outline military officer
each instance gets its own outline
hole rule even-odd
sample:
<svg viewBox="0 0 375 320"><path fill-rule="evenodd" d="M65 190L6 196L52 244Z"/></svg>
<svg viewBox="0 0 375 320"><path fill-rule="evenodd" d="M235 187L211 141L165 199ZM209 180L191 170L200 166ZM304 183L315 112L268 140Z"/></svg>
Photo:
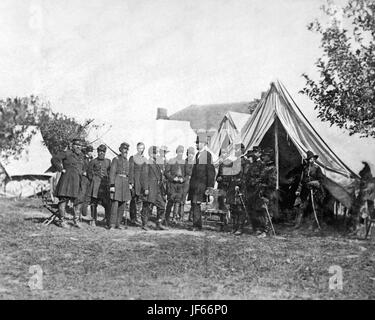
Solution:
<svg viewBox="0 0 375 320"><path fill-rule="evenodd" d="M253 231L258 235L262 233L261 228L260 218L262 217L264 208L262 208L263 202L259 194L259 190L261 179L261 175L264 168L264 164L261 158L262 152L261 148L257 146L254 146L249 155L249 161L248 168L246 176L246 190L247 200L246 198L248 212L249 216L252 226Z"/></svg>
<svg viewBox="0 0 375 320"><path fill-rule="evenodd" d="M304 214L308 214L312 222L311 227L314 227L315 222L314 209L317 216L321 218L321 205L324 199L325 193L323 186L324 176L320 167L315 162L319 156L314 154L312 151L307 151L305 160L302 166L302 171L297 189L295 193L296 195L295 207L297 212L296 217L296 228L300 227Z"/></svg>
<svg viewBox="0 0 375 320"><path fill-rule="evenodd" d="M61 172L61 176L56 187L56 195L59 199L58 207L60 220L59 225L65 228L66 224L65 220L66 216L66 205L73 207L74 217L73 222L76 227L79 227L78 218L79 213L75 204L80 192L80 186L81 176L83 172L84 161L81 149L83 146L83 141L79 139L73 139L71 149L60 152L51 159L52 164L56 169L57 171Z"/></svg>
<svg viewBox="0 0 375 320"><path fill-rule="evenodd" d="M205 201L208 193L208 189L214 187L215 177L215 169L212 161L212 157L211 153L207 149L207 139L206 135L202 134L197 136L196 143L197 152L193 166L189 189L188 200L191 200L193 219L193 231L202 228L201 203Z"/></svg>
<svg viewBox="0 0 375 320"><path fill-rule="evenodd" d="M258 193L262 203L260 201L261 210L259 210L259 222L260 224L258 237L262 238L267 236L271 229L271 223L270 219L272 219L274 215L276 208L277 203L276 190L276 185L277 173L276 168L273 161L273 150L270 148L263 150L262 159L264 166L260 176L260 182L258 185Z"/></svg>
<svg viewBox="0 0 375 320"><path fill-rule="evenodd" d="M235 154L236 158L233 162L231 168L231 173L229 177L229 182L228 184L226 201L230 206L230 210L233 222L233 227L232 232L236 235L242 235L246 217L246 200L244 195L245 187L245 178L247 174L248 168L248 164L247 160L243 157L244 147L240 142L235 145Z"/></svg>
<svg viewBox="0 0 375 320"><path fill-rule="evenodd" d="M109 230L113 227L117 229L122 229L120 225L122 220L125 209L126 204L131 200L131 190L134 186L128 182L134 180L132 176L129 176L131 173L129 169L129 162L127 158L127 155L129 147L128 143L124 142L119 146L120 155L119 155L113 159L110 168L109 178L110 186L111 209L110 218L107 226Z"/></svg>
<svg viewBox="0 0 375 320"><path fill-rule="evenodd" d="M107 147L102 143L97 149L97 157L90 162L88 172L88 176L90 180L89 194L91 198L91 225L95 226L97 219L97 206L102 205L105 210L105 218L107 225L110 217L110 210L109 187L109 175L110 171L111 163L110 159L105 158Z"/></svg>
<svg viewBox="0 0 375 320"><path fill-rule="evenodd" d="M184 181L184 186L183 197L182 195L183 202L181 206L181 212L183 218L184 212L184 207L188 193L189 189L191 176L194 162L195 162L195 148L190 146L187 150L185 162L186 178L185 183ZM191 217L191 213L192 211L190 209L189 214L189 221L192 221Z"/></svg>
<svg viewBox="0 0 375 320"><path fill-rule="evenodd" d="M89 208L91 198L89 194L90 181L88 175L88 170L90 161L93 159L92 153L93 151L93 146L89 145L82 149L82 153L84 158L84 161L83 172L81 176L80 191L80 193L77 199L78 207L80 211L81 211L83 216L87 216L88 206Z"/></svg>
<svg viewBox="0 0 375 320"><path fill-rule="evenodd" d="M221 148L219 156L219 160L218 173L216 177L218 191L219 189L222 193L218 197L218 202L219 208L217 209L227 212L226 201L225 202L226 197L226 193L227 193L231 178L233 162L228 158L229 154L227 148ZM220 219L223 227L224 220L224 215L220 215Z"/></svg>
<svg viewBox="0 0 375 320"><path fill-rule="evenodd" d="M142 193L141 186L141 171L143 164L147 162L146 158L143 154L145 149L145 145L142 141L137 144L137 153L130 157L129 161L131 176L133 177L133 181L130 182L133 186L132 192L132 198L130 204L130 219L132 224L135 225L137 224L137 211L140 211L137 209L141 204L141 197Z"/></svg>
<svg viewBox="0 0 375 320"><path fill-rule="evenodd" d="M170 214L173 207L173 217L174 221L178 217L180 220L182 216L181 211L181 205L183 202L184 188L184 184L187 177L186 167L185 160L183 157L184 151L184 147L180 145L177 147L176 152L177 156L173 158L168 161L166 166L165 173L167 180L168 187L167 188L167 203L165 215L165 224L168 226L170 222Z"/></svg>
<svg viewBox="0 0 375 320"><path fill-rule="evenodd" d="M142 191L144 189L142 215L142 229L148 232L148 220L152 212L154 206L156 206L157 212L156 229L161 230L165 229L160 223L164 220L166 190L164 172L163 174L162 164L158 163L158 146L151 146L148 150L149 158L147 162L142 165L141 181Z"/></svg>

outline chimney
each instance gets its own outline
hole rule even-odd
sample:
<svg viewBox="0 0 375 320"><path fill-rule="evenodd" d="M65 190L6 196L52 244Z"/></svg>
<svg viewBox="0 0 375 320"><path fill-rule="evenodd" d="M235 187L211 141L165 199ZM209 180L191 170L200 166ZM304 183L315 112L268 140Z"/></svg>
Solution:
<svg viewBox="0 0 375 320"><path fill-rule="evenodd" d="M165 108L157 108L157 115L156 120L163 119L163 120L167 120L169 119L167 115L167 109Z"/></svg>

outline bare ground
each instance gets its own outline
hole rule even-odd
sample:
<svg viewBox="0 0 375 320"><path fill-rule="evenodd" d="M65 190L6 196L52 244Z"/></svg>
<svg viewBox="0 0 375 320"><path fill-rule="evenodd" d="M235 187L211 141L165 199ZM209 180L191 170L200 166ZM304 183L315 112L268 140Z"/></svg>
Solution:
<svg viewBox="0 0 375 320"><path fill-rule="evenodd" d="M228 233L207 230L200 232L192 232L185 229L145 232L135 226L125 230L108 231L101 227L94 228L84 224L82 229L62 229L53 225L43 226L40 221L47 214L37 199L19 201L0 199L0 299L7 299L375 299L375 269L374 240L361 240L349 239L335 232L320 234L294 232L287 228L278 226L277 231L279 237L259 239L252 235L235 236ZM329 290L329 269L334 264L343 269L343 290ZM43 290L31 290L28 284L31 276L29 267L38 264L43 270Z"/></svg>

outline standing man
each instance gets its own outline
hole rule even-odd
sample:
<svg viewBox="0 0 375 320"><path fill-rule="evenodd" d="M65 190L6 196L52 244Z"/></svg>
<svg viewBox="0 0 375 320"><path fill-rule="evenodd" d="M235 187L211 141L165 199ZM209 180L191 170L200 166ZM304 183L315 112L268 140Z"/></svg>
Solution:
<svg viewBox="0 0 375 320"><path fill-rule="evenodd" d="M212 162L212 157L211 153L207 149L207 139L206 135L198 135L196 141L197 154L195 160L192 171L192 175L190 181L190 185L188 199L191 201L193 217L193 231L202 229L201 203L205 201L208 193L208 188L213 188L215 181L215 170L214 166Z"/></svg>
<svg viewBox="0 0 375 320"><path fill-rule="evenodd" d="M187 156L185 160L186 179L184 183L184 189L182 198L183 200L182 204L180 209L182 218L184 215L184 207L188 193L190 185L190 181L192 173L193 166L195 162L195 148L193 147L189 147L187 151ZM192 216L192 211L190 208L189 215L189 221L192 221L191 214Z"/></svg>
<svg viewBox="0 0 375 320"><path fill-rule="evenodd" d="M91 218L92 216L91 225L96 227L97 215L97 206L102 205L105 210L105 216L106 224L108 225L110 217L110 210L109 187L109 176L111 164L111 161L105 157L107 149L105 145L101 144L97 149L97 158L93 159L90 163L88 172L88 176L90 180L89 194L91 198Z"/></svg>
<svg viewBox="0 0 375 320"><path fill-rule="evenodd" d="M74 139L70 150L60 152L51 159L52 164L61 174L61 176L56 187L56 195L59 199L59 204L58 204L60 220L59 226L66 227L65 217L66 219L66 205L73 207L74 218L73 219L74 226L79 227L77 219L79 214L77 209L76 202L80 192L80 188L81 176L83 172L84 161L81 149L83 146L83 142L79 139Z"/></svg>
<svg viewBox="0 0 375 320"><path fill-rule="evenodd" d="M262 159L264 166L260 176L260 182L258 186L258 193L261 200L261 209L259 213L260 233L258 237L262 238L267 236L271 229L271 223L273 223L269 220L273 218L277 203L278 200L276 196L276 187L277 173L275 165L273 161L273 152L272 148L266 148L263 152Z"/></svg>
<svg viewBox="0 0 375 320"><path fill-rule="evenodd" d="M156 228L159 230L165 230L161 225L162 220L164 219L166 190L165 181L163 170L160 163L158 163L158 148L155 146L151 146L148 151L149 157L148 162L143 164L142 171L142 175L141 184L144 191L144 195L142 213L142 229L146 231L150 230L147 228L148 219L152 212L154 205L157 209L157 213Z"/></svg>
<svg viewBox="0 0 375 320"><path fill-rule="evenodd" d="M295 192L296 197L295 206L297 212L296 219L296 228L300 227L305 211L310 211L305 214L310 214L311 228L313 228L315 223L315 215L321 218L322 211L321 210L321 205L325 196L325 192L323 186L324 176L319 166L315 162L319 156L314 154L312 151L307 151L306 158L302 167L302 171L296 193Z"/></svg>
<svg viewBox="0 0 375 320"><path fill-rule="evenodd" d="M91 200L90 193L89 195L90 189L89 191L90 185L90 180L88 176L89 165L91 161L93 158L92 154L93 150L93 146L89 145L82 149L83 159L84 160L83 171L81 177L80 194L78 198L77 199L78 206L80 211L81 211L83 216L87 216L88 207L89 207Z"/></svg>
<svg viewBox="0 0 375 320"><path fill-rule="evenodd" d="M129 182L133 185L132 194L132 200L131 198L129 213L130 211L130 219L132 224L135 225L137 224L137 213L141 204L141 200L140 196L142 195L141 184L141 172L143 164L147 162L147 158L143 155L145 148L144 142L139 142L137 145L137 153L130 157L129 161L130 169L130 174L134 180Z"/></svg>
<svg viewBox="0 0 375 320"><path fill-rule="evenodd" d="M228 210L226 206L226 196L231 179L232 170L233 162L227 157L229 156L227 148L221 148L219 156L219 160L218 173L216 177L217 184L217 188L222 192L218 197L218 203L219 207L218 209L222 211L227 212ZM224 216L220 214L220 220L222 224L222 231L224 224Z"/></svg>
<svg viewBox="0 0 375 320"><path fill-rule="evenodd" d="M126 203L131 200L131 191L130 191L133 187L128 181L133 181L133 177L128 175L132 174L129 169L129 162L127 158L127 155L129 147L129 143L123 142L119 148L120 154L112 160L109 177L110 187L111 209L110 218L107 224L108 229L114 228L118 229L122 229L120 225L122 220L125 209Z"/></svg>
<svg viewBox="0 0 375 320"><path fill-rule="evenodd" d="M246 217L246 211L244 193L245 195L245 178L247 174L248 169L248 165L247 161L243 156L244 148L242 144L239 143L235 145L235 154L236 158L233 162L231 168L231 174L229 177L228 189L226 198L227 202L230 206L230 209L233 223L233 227L232 232L236 235L242 235Z"/></svg>
<svg viewBox="0 0 375 320"><path fill-rule="evenodd" d="M248 170L246 176L246 186L247 202L247 206L249 217L251 222L253 231L258 235L262 233L261 228L261 219L264 210L262 206L263 202L259 195L261 179L261 176L264 169L264 164L261 158L262 154L260 147L254 146L251 153L249 157L249 161Z"/></svg>
<svg viewBox="0 0 375 320"><path fill-rule="evenodd" d="M173 207L173 220L175 220L178 215L181 220L181 205L183 201L184 189L184 183L187 178L186 173L185 159L183 159L184 150L183 146L179 145L176 150L177 156L171 159L167 162L165 173L167 180L168 187L167 188L167 204L165 216L165 223L167 227L170 222L170 214Z"/></svg>

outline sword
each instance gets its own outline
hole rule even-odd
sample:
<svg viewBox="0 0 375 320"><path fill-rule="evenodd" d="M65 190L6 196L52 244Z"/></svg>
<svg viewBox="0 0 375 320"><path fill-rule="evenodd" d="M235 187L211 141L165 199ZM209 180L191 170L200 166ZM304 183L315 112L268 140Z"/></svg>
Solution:
<svg viewBox="0 0 375 320"><path fill-rule="evenodd" d="M276 236L276 235L272 221L271 217L269 213L267 204L265 202L263 205L264 209L265 208L267 215L268 218L271 225L271 226L274 236Z"/></svg>
<svg viewBox="0 0 375 320"><path fill-rule="evenodd" d="M318 219L315 208L314 200L313 191L311 188L310 190L312 205L313 210L315 219L317 223L319 229L321 229Z"/></svg>

